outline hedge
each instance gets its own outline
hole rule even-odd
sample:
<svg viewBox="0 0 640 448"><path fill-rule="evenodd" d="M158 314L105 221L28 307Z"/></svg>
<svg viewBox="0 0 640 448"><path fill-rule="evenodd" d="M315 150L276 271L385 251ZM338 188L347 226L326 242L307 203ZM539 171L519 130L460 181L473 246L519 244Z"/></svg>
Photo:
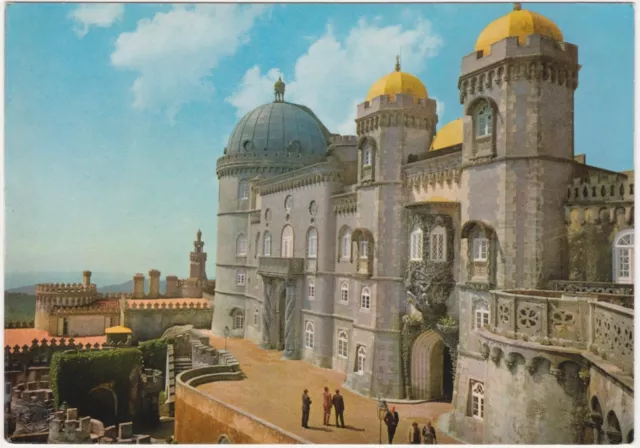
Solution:
<svg viewBox="0 0 640 448"><path fill-rule="evenodd" d="M165 339L160 338L158 339L154 339L143 342L138 345L138 349L142 352L144 368L156 369L162 371L164 376L166 373L166 364L167 342Z"/></svg>
<svg viewBox="0 0 640 448"><path fill-rule="evenodd" d="M69 406L78 408L80 415L86 414L89 404L87 399L91 390L97 386L107 383L111 383L118 400L117 416L120 421L125 421L133 418L129 409L132 389L137 390L138 388L131 384L131 374L133 370L142 368L142 352L136 348L116 349L85 352L58 352L53 355L50 367L50 383L57 409L62 402L66 402ZM139 379L136 374L135 380Z"/></svg>

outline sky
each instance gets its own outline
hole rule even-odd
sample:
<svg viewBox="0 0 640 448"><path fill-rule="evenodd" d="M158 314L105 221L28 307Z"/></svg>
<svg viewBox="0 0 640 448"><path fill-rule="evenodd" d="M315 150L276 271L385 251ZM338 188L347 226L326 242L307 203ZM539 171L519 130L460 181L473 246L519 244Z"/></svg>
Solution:
<svg viewBox="0 0 640 448"><path fill-rule="evenodd" d="M418 76L438 103L439 127L461 115L457 85L462 57L472 52L476 38L487 24L512 10L512 4L180 4L21 4L6 6L5 94L6 272L78 271L78 282L83 269L129 275L155 268L167 275L187 276L195 232L202 229L210 278L215 276L216 223L218 188L215 167L236 122L250 109L273 100L273 84L280 74L287 84L285 100L309 106L333 133L355 134L354 112L375 80L392 71L399 53L403 70ZM575 154L587 153L587 163L617 171L633 169L633 95L634 59L633 8L632 4L526 3L522 6L545 15L560 27L566 41L578 45L581 66L579 86L575 95Z"/></svg>

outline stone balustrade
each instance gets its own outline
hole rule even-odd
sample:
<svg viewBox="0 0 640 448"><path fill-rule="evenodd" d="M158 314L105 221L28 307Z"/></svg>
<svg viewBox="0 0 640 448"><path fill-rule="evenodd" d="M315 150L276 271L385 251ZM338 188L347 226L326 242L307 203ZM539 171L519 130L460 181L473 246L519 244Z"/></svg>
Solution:
<svg viewBox="0 0 640 448"><path fill-rule="evenodd" d="M567 187L567 202L574 203L613 201L634 201L634 181L633 177L621 181L619 173L603 176L591 176L586 182L578 178L573 180L573 184Z"/></svg>
<svg viewBox="0 0 640 448"><path fill-rule="evenodd" d="M273 276L283 278L289 278L303 274L304 266L304 259L298 258L259 257L258 273L259 275L268 276Z"/></svg>
<svg viewBox="0 0 640 448"><path fill-rule="evenodd" d="M590 320L592 329L589 341L589 349L598 356L620 367L627 372L633 372L634 352L634 310L613 304L593 300L589 301L590 309Z"/></svg>
<svg viewBox="0 0 640 448"><path fill-rule="evenodd" d="M588 282L580 281L554 280L548 283L549 289L571 293L594 293L611 294L634 297L634 284L620 284L604 282Z"/></svg>
<svg viewBox="0 0 640 448"><path fill-rule="evenodd" d="M152 303L148 302L139 303L135 302L127 302L127 309L142 310L181 310L204 309L208 309L209 305L207 301L195 302L177 302L171 301L157 300Z"/></svg>

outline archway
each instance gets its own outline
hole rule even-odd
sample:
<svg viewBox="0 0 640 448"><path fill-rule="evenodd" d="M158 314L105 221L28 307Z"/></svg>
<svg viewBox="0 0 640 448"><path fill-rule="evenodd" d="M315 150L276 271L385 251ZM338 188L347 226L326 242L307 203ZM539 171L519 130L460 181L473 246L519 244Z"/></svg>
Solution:
<svg viewBox="0 0 640 448"><path fill-rule="evenodd" d="M451 395L453 388L453 384L451 368L451 359L441 337L432 330L428 330L417 337L413 344L411 356L411 384L412 388L411 395L413 399L432 400L439 400Z"/></svg>
<svg viewBox="0 0 640 448"><path fill-rule="evenodd" d="M117 413L117 397L113 390L106 386L98 386L90 391L87 397L88 403L87 409L88 415L95 419L102 421L105 426L109 426L117 423L116 419Z"/></svg>
<svg viewBox="0 0 640 448"><path fill-rule="evenodd" d="M606 424L606 432L607 440L608 444L620 444L623 442L622 437L620 425L617 417L614 411L610 411L607 415Z"/></svg>

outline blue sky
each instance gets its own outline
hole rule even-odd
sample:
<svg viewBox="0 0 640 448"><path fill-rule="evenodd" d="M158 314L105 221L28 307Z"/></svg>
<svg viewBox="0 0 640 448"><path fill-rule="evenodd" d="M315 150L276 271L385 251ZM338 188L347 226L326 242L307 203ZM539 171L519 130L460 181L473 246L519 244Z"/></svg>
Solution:
<svg viewBox="0 0 640 448"><path fill-rule="evenodd" d="M511 4L380 4L190 5L148 4L9 4L6 11L6 271L79 271L83 269L131 274L157 268L165 274L188 275L188 254L197 229L201 227L209 256L208 271L212 278L215 272L216 221L218 190L214 166L236 121L251 108L272 100L272 83L281 73L287 84L287 99L310 106L333 132L352 133L355 105L363 100L371 83L394 68L394 55L400 53L404 70L419 76L439 105L439 126L461 115L457 84L462 56L472 52L476 37L488 23L511 10ZM575 153L587 153L589 163L613 170L633 169L633 5L625 4L526 4L522 6L548 16L563 30L565 40L578 45L582 67L575 102Z"/></svg>

